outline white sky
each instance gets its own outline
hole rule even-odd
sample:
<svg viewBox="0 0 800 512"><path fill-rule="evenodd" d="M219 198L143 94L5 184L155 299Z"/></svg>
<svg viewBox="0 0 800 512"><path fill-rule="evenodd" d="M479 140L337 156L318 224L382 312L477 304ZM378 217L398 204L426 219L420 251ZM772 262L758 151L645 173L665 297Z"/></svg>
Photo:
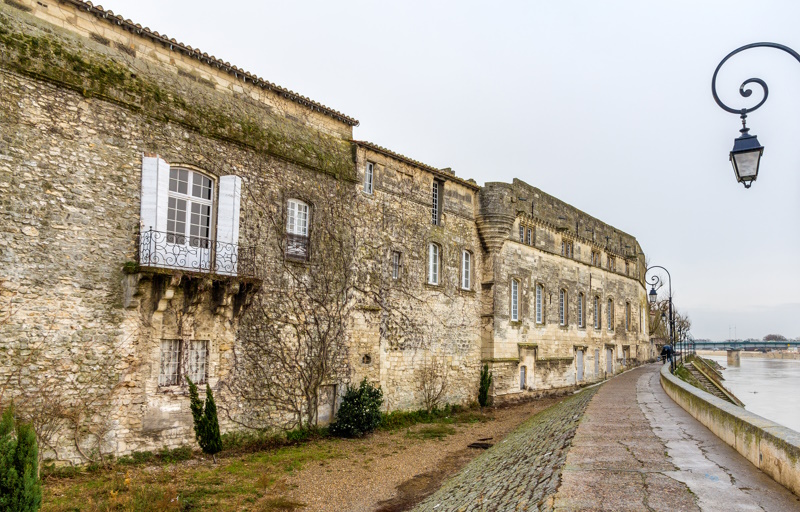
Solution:
<svg viewBox="0 0 800 512"><path fill-rule="evenodd" d="M718 108L710 93L710 78L717 64L730 50L755 41L774 41L800 50L800 1L637 1L421 2L269 1L103 0L103 7L361 120L354 135L438 167L452 167L459 176L483 182L522 179L637 237L651 263L670 269L676 307L691 317L696 338L758 337L772 332L800 338L800 143L800 64L778 50L749 50L725 65L718 88L723 100L735 107L750 106L761 97L757 87L748 103L736 93L743 79L756 76L770 85L770 100L749 118L749 126L766 148L758 181L748 191L736 183L727 157L739 129L739 118Z"/></svg>

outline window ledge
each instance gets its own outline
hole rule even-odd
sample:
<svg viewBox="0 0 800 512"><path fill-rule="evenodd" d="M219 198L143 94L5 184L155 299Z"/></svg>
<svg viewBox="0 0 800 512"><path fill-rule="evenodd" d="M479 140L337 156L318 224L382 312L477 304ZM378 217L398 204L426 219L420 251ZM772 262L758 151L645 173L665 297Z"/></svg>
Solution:
<svg viewBox="0 0 800 512"><path fill-rule="evenodd" d="M463 295L470 296L474 296L476 295L476 291L472 289L467 289L459 288L459 292Z"/></svg>

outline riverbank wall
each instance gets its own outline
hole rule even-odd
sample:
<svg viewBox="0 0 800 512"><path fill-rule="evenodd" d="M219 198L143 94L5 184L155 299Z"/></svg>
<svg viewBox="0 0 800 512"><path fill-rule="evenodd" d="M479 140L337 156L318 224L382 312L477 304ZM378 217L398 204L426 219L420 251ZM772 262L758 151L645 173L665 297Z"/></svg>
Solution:
<svg viewBox="0 0 800 512"><path fill-rule="evenodd" d="M735 406L684 382L671 374L667 365L663 365L660 376L661 384L668 396L725 442L736 450L753 464L776 481L792 491L795 495L800 496L800 433L754 414L740 407Z"/></svg>
<svg viewBox="0 0 800 512"><path fill-rule="evenodd" d="M740 358L751 358L774 359L800 360L800 352L780 351L765 352L749 351L740 351ZM726 351L722 350L697 350L695 354L702 356L719 356L723 357L726 355Z"/></svg>

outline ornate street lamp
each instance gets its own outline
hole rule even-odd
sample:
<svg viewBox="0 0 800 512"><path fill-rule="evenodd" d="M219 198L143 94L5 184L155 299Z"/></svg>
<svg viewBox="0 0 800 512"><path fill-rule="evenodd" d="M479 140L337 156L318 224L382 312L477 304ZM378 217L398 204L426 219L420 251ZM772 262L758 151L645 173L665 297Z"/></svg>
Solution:
<svg viewBox="0 0 800 512"><path fill-rule="evenodd" d="M651 304L655 304L657 296L656 286L662 284L662 280L660 276L656 274L651 277L649 282L646 277L649 271L656 268L661 269L667 273L668 277L668 289L669 293L668 298L669 326L669 330L668 334L673 350L676 350L675 337L675 327L673 313L671 281L671 276L667 269L661 266L649 266L645 272L645 282L651 283L651 290L649 293L649 299ZM663 312L662 314L662 320L664 317Z"/></svg>
<svg viewBox="0 0 800 512"><path fill-rule="evenodd" d="M756 179L759 171L760 160L763 153L764 147L760 145L755 135L750 135L746 123L747 114L761 107L766 101L768 97L768 88L766 83L758 78L749 78L742 83L739 89L740 96L749 97L753 91L745 86L753 83L757 84L763 89L763 97L760 102L750 108L734 109L724 104L717 95L716 86L716 81L718 73L723 64L734 55L751 48L763 47L779 49L791 55L800 63L800 55L792 49L784 45L768 42L757 42L740 47L728 54L718 65L712 77L712 94L717 104L724 110L731 113L740 115L742 122L741 136L735 139L733 148L729 157L733 167L737 181L743 184L748 189Z"/></svg>

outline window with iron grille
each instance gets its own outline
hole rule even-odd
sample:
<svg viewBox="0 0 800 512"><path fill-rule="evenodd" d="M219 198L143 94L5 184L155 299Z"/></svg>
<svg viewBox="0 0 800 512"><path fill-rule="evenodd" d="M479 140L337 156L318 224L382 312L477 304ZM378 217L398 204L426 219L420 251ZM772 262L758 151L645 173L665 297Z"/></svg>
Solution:
<svg viewBox="0 0 800 512"><path fill-rule="evenodd" d="M613 300L609 298L607 302L607 322L608 324L607 329L611 332L614 328L614 307Z"/></svg>
<svg viewBox="0 0 800 512"><path fill-rule="evenodd" d="M365 175L363 187L363 191L368 194L373 194L373 182L374 164L371 162L367 162L365 170Z"/></svg>
<svg viewBox="0 0 800 512"><path fill-rule="evenodd" d="M578 327L583 328L585 325L585 296L583 293L579 293L578 298L577 306L578 320Z"/></svg>
<svg viewBox="0 0 800 512"><path fill-rule="evenodd" d="M287 202L287 224L286 229L287 233L286 254L287 258L298 260L307 260L309 255L309 205L302 201L295 199L289 199Z"/></svg>
<svg viewBox="0 0 800 512"><path fill-rule="evenodd" d="M564 327L567 323L567 316L566 307L567 293L563 288L559 292L559 324Z"/></svg>
<svg viewBox="0 0 800 512"><path fill-rule="evenodd" d="M392 279L396 280L400 278L401 260L401 253L397 251L392 251Z"/></svg>
<svg viewBox="0 0 800 512"><path fill-rule="evenodd" d="M519 282L515 279L511 279L511 321L518 321L519 317L518 313L519 291Z"/></svg>
<svg viewBox="0 0 800 512"><path fill-rule="evenodd" d="M525 241L525 230L524 226L520 225L519 228L519 239L520 243L524 243Z"/></svg>
<svg viewBox="0 0 800 512"><path fill-rule="evenodd" d="M207 379L207 360L208 340L177 340L161 340L161 346L159 380L159 386L175 386L185 384L186 375L195 383L205 383Z"/></svg>
<svg viewBox="0 0 800 512"><path fill-rule="evenodd" d="M526 233L526 242L528 245L532 245L532 230L531 228L527 228Z"/></svg>

